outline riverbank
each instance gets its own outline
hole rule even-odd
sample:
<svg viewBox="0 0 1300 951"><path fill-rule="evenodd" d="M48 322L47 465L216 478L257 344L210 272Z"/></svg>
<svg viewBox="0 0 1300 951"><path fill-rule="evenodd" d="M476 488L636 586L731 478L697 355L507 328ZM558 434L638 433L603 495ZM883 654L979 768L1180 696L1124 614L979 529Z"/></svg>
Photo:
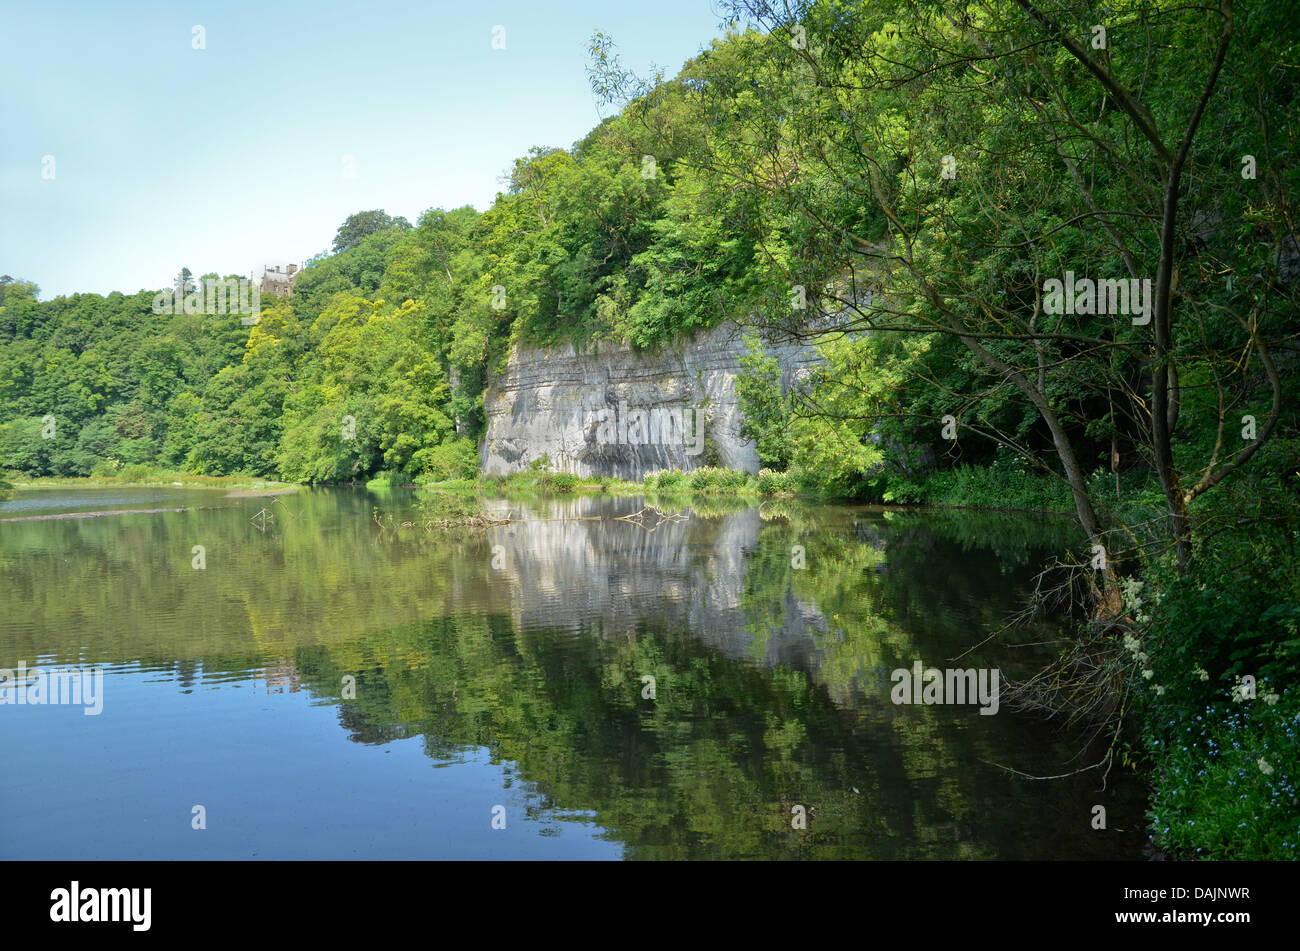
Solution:
<svg viewBox="0 0 1300 951"><path fill-rule="evenodd" d="M505 476L447 479L421 478L411 482L386 472L364 482L343 483L379 492L393 488L414 488L450 496L580 494L626 496L649 494L726 497L742 499L802 499L821 502L863 503L901 509L943 509L997 512L1037 512L1071 515L1069 495L1058 481L1041 476L968 467L935 473L923 479L892 482L887 490L870 497L830 496L796 472L761 471L755 475L717 467L703 467L688 471L674 469L649 473L642 481L530 469ZM245 491L250 495L288 494L303 488L305 484L268 479L247 473L224 476L213 476L134 465L113 476L26 477L21 473L9 473L8 491L55 488L164 487L221 487Z"/></svg>
<svg viewBox="0 0 1300 951"><path fill-rule="evenodd" d="M1035 474L966 467L935 473L922 479L892 482L887 490L870 497L830 496L796 472L777 472L763 468L757 475L714 467L702 467L691 471L673 470L651 472L640 482L605 476L596 477L532 470L502 476L480 476L474 479L422 480L407 485L447 494L474 495L489 492L511 493L636 495L656 492L677 495L707 495L758 498L802 498L824 502L866 503L904 509L930 508L998 512L1037 512L1072 515L1072 504L1068 490L1059 480ZM368 488L377 489L399 485L382 476L365 484Z"/></svg>
<svg viewBox="0 0 1300 951"><path fill-rule="evenodd" d="M248 490L251 495L287 494L298 490L301 486L295 483L277 481L245 474L226 476L198 475L181 471L156 469L148 466L136 466L125 469L115 476L40 477L27 478L20 474L10 474L7 484L14 489L140 487L226 488ZM6 483L0 482L1 489Z"/></svg>
<svg viewBox="0 0 1300 951"><path fill-rule="evenodd" d="M596 477L536 470L528 470L504 476L481 476L475 479L443 480L427 480L416 483L420 488L451 494L480 494L486 492L535 492L545 494L593 493L615 495L635 495L650 492L669 492L678 494L726 495L748 497L792 497L803 494L799 485L785 474L764 470L755 476L740 471L711 467L702 467L693 471L669 470L650 473L640 482L605 476ZM382 487L385 483L379 480L368 483L368 487Z"/></svg>

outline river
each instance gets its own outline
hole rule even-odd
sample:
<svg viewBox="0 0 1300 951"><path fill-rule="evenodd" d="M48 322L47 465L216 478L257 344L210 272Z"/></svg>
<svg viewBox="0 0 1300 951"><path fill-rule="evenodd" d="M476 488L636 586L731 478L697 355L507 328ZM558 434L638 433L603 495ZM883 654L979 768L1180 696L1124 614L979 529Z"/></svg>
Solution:
<svg viewBox="0 0 1300 951"><path fill-rule="evenodd" d="M209 488L23 490L0 506L0 668L84 671L87 692L101 670L96 704L15 702L0 705L0 741L8 762L0 789L0 859L264 858L923 859L1140 859L1145 804L1139 782L1118 767L1049 781L1027 777L1072 773L1104 752L1083 733L1018 712L1008 702L898 703L895 671L924 667L980 670L997 684L1029 675L1062 635L1048 619L990 638L1020 605L1041 566L1081 540L1068 519L995 513L909 513L783 501L754 503L661 499L653 512L640 497L497 498L475 503L498 524L476 529L436 527L445 503L417 490L311 489L275 498Z"/></svg>

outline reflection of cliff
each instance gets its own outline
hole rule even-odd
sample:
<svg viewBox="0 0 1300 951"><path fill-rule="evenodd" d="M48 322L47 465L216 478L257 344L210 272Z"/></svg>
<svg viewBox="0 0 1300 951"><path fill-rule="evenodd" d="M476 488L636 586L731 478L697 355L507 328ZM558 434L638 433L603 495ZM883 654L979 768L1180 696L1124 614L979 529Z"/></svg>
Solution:
<svg viewBox="0 0 1300 951"><path fill-rule="evenodd" d="M587 497L537 503L487 502L492 512L526 520L485 531L443 532L378 527L372 519L376 500L365 492L305 490L294 496L291 516L264 534L249 520L263 504L252 498L170 515L22 523L5 527L0 548L0 585L14 594L0 622L1 667L45 657L56 661L200 663L206 672L258 669L316 644L354 651L359 666L378 632L453 614L510 617L519 629L599 630L610 636L651 629L685 631L728 656L812 671L844 699L859 668L909 666L915 632L925 632L935 657L955 656L986 635L1037 561L1024 550L1041 521L1026 520L1022 543L1009 516L951 538L927 530L945 523L937 514L899 520L822 506L765 523L754 508L721 513L697 505L683 521L633 523L618 519L639 509L639 498ZM381 501L394 526L418 518L416 495L398 490ZM808 569L791 571L791 545L807 546ZM207 569L191 568L191 545L207 546ZM402 663L423 664L417 650L401 655ZM505 566L492 567L497 544ZM982 539L1001 546L992 558ZM972 520L953 517L954 532ZM888 538L888 573L881 547ZM881 655L891 636L900 643Z"/></svg>
<svg viewBox="0 0 1300 951"><path fill-rule="evenodd" d="M741 602L751 552L756 548L763 523L756 508L705 518L685 509L686 519L661 519L650 512L635 523L616 517L637 511L640 503L585 497L536 508L494 502L494 511L524 520L488 530L488 542L504 547L512 617L520 630L547 628L571 630L598 628L608 636L635 633L639 628L688 629L708 645L734 658L748 657L754 638ZM805 670L816 667L817 651L810 632L826 630L826 622L816 607L789 595L782 628L770 633L762 660L767 666L780 663Z"/></svg>

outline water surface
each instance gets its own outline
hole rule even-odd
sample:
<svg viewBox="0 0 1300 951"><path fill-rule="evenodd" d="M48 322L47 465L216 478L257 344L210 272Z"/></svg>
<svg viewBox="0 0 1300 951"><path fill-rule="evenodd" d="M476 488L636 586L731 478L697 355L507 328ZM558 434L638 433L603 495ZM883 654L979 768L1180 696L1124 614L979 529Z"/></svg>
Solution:
<svg viewBox="0 0 1300 951"><path fill-rule="evenodd" d="M1139 788L1114 769L1105 785L1095 771L1051 783L1017 776L1065 774L1099 758L1083 736L1002 708L990 717L973 705L895 705L889 672L914 665L994 668L1023 677L1059 634L1046 621L991 641L1047 559L1080 542L1068 520L1000 515L887 513L838 506L660 502L673 519L642 513L643 499L489 500L484 510L505 523L477 531L433 529L443 505L411 490L314 489L283 497L231 497L222 489L25 490L0 505L0 666L103 668L103 712L93 717L74 705L0 705L0 738L11 766L0 789L0 858L740 858L905 859L1140 858L1144 807ZM115 511L98 517L30 520L30 516ZM1096 804L1107 807L1107 830L1092 829ZM207 828L192 828L201 805Z"/></svg>

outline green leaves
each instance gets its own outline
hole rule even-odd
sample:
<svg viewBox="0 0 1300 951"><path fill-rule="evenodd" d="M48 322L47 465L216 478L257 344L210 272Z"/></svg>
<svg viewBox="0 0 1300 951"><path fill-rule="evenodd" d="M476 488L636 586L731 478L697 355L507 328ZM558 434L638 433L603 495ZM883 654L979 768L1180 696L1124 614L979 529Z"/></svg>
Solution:
<svg viewBox="0 0 1300 951"><path fill-rule="evenodd" d="M333 251L338 253L358 246L364 238L389 229L396 229L402 231L410 229L410 224L403 217L391 217L381 210L375 210L359 212L349 216L339 228L333 242Z"/></svg>

